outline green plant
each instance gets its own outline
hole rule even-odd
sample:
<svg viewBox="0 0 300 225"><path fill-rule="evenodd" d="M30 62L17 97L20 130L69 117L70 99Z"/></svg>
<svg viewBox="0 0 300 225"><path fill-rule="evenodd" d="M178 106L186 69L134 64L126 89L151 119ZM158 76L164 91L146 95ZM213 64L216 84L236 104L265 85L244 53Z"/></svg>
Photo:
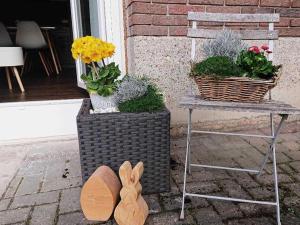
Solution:
<svg viewBox="0 0 300 225"><path fill-rule="evenodd" d="M270 79L276 75L280 66L277 66L273 65L272 61L268 60L266 55L270 53L268 46L265 46L265 45L260 48L256 46L253 46L247 50L243 50L240 54L237 59L237 65L245 71L245 76L252 78Z"/></svg>
<svg viewBox="0 0 300 225"><path fill-rule="evenodd" d="M113 62L105 66L96 68L96 66L91 68L90 73L81 75L81 79L85 82L87 89L90 94L94 94L96 93L101 96L105 97L113 94L117 88L118 82L120 82L116 79L119 77L121 73L119 67Z"/></svg>
<svg viewBox="0 0 300 225"><path fill-rule="evenodd" d="M205 41L203 47L204 53L207 58L209 57L216 56L226 56L230 58L232 60L236 60L239 54L242 49L247 49L247 45L243 42L242 41L239 35L232 31L227 29L226 29L219 33L215 39Z"/></svg>
<svg viewBox="0 0 300 225"><path fill-rule="evenodd" d="M147 80L133 76L126 75L118 85L116 93L116 99L118 103L124 102L128 100L140 97L146 94L147 90L148 84Z"/></svg>
<svg viewBox="0 0 300 225"><path fill-rule="evenodd" d="M164 108L164 101L163 96L154 85L148 85L147 92L146 94L140 97L123 102L118 105L120 112L151 112L158 111Z"/></svg>
<svg viewBox="0 0 300 225"><path fill-rule="evenodd" d="M229 57L223 56L212 56L214 57L210 57L203 61L199 63L197 63L193 66L191 74L193 76L211 76L217 78L234 77L238 77L243 75L243 70L234 63Z"/></svg>

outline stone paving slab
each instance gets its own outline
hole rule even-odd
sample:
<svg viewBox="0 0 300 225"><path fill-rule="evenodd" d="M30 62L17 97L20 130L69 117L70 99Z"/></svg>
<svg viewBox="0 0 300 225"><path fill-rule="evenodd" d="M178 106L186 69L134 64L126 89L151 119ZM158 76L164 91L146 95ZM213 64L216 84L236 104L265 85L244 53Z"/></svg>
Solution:
<svg viewBox="0 0 300 225"><path fill-rule="evenodd" d="M23 177L14 177L10 182L5 192L4 193L4 197L6 198L10 198L14 196L19 186L23 179Z"/></svg>
<svg viewBox="0 0 300 225"><path fill-rule="evenodd" d="M274 225L274 221L272 219L264 218L248 218L246 219L241 219L237 220L229 221L228 225Z"/></svg>
<svg viewBox="0 0 300 225"><path fill-rule="evenodd" d="M81 211L80 207L79 198L82 185L78 147L78 140L70 140L42 142L23 145L15 145L9 146L9 154L0 148L0 158L4 158L9 161L18 152L25 152L22 160L12 161L6 163L15 163L16 169L14 174L6 173L9 181L4 184L0 183L0 190L4 190L0 198L0 225L33 225L37 224L44 225L83 225L92 224L117 225L113 220L103 223L87 221ZM275 208L271 206L266 206L242 203L235 203L187 197L185 203L186 207L184 220L179 220L182 196L182 189L186 139L184 137L171 140L171 192L144 196L150 208L150 215L145 224L150 225L275 225ZM187 190L196 193L208 193L213 195L262 200L273 200L274 192L272 169L272 165L269 161L265 173L259 178L251 174L225 171L220 171L205 169L193 168L192 174L187 177ZM261 162L261 158L266 151L268 144L265 140L230 137L200 135L192 137L192 158L195 163L210 163L215 165L247 167L254 168ZM282 219L282 225L296 225L300 223L300 133L298 129L296 133L284 133L281 138L278 150L278 165ZM285 131L296 130L292 124L290 129L285 127ZM4 168L0 164L0 171Z"/></svg>
<svg viewBox="0 0 300 225"><path fill-rule="evenodd" d="M159 197L158 195L146 195L148 196L144 196L144 198L147 203L149 207L149 214L153 214L160 213L162 210L162 208L160 204Z"/></svg>
<svg viewBox="0 0 300 225"><path fill-rule="evenodd" d="M236 182L232 180L222 180L218 182L221 188L225 193L225 195L230 196L236 198L240 198L249 199L251 198L249 194L243 189L243 187Z"/></svg>
<svg viewBox="0 0 300 225"><path fill-rule="evenodd" d="M20 196L16 196L13 200L11 206L10 204L10 209L18 208L27 206L31 206L45 204L54 203L59 201L59 191L50 191L52 192L40 193L35 194Z"/></svg>
<svg viewBox="0 0 300 225"><path fill-rule="evenodd" d="M236 204L230 202L212 201L211 200L212 205L213 205L217 212L220 216L222 220L227 220L233 218L243 218L243 216L244 216L242 212Z"/></svg>
<svg viewBox="0 0 300 225"><path fill-rule="evenodd" d="M51 225L55 223L58 204L49 204L45 205L35 206L31 216L30 223L32 225Z"/></svg>
<svg viewBox="0 0 300 225"><path fill-rule="evenodd" d="M0 196L2 196L10 182L12 177L15 175L16 171L20 168L23 161L26 156L26 154L30 151L30 147L24 146L23 146L16 151L15 146L11 145L12 146L2 145L4 146L0 146L1 157L0 164L0 169L1 167L0 174Z"/></svg>
<svg viewBox="0 0 300 225"><path fill-rule="evenodd" d="M0 211L2 211L8 209L8 205L10 204L11 200L12 199L4 199L0 201Z"/></svg>
<svg viewBox="0 0 300 225"><path fill-rule="evenodd" d="M207 208L202 208L198 210L194 210L192 213L196 216L195 217L197 224L205 225L209 225L213 224L217 225L221 225L225 224L222 221L221 216L212 208L214 207L211 207Z"/></svg>
<svg viewBox="0 0 300 225"><path fill-rule="evenodd" d="M61 225L66 225L83 224L88 224L90 223L86 220L81 212L76 212L74 213L67 214L61 215L59 216L58 223L56 224Z"/></svg>
<svg viewBox="0 0 300 225"><path fill-rule="evenodd" d="M251 217L249 218L256 217L260 217L263 211L264 216L270 215L268 216L274 216L276 212L275 207L267 205L259 205L244 203L239 203L238 205L240 209L246 217Z"/></svg>
<svg viewBox="0 0 300 225"><path fill-rule="evenodd" d="M62 177L58 179L47 180L43 182L41 190L43 192L47 192L55 190L67 189L69 188L78 187L82 185L82 179L81 177L77 177L63 178ZM61 177L63 174L64 173L61 173Z"/></svg>
<svg viewBox="0 0 300 225"><path fill-rule="evenodd" d="M191 215L187 214L185 220L179 220L179 218L178 213L174 212L168 212L161 214L153 215L149 217L146 223L146 225L186 225L195 224L195 220L194 219Z"/></svg>
<svg viewBox="0 0 300 225"><path fill-rule="evenodd" d="M289 164L295 171L300 172L300 166L299 161L294 161L296 162L292 162Z"/></svg>
<svg viewBox="0 0 300 225"><path fill-rule="evenodd" d="M31 208L27 207L29 208L25 208L10 210L0 212L0 225L10 224L20 222L25 221L28 219Z"/></svg>
<svg viewBox="0 0 300 225"><path fill-rule="evenodd" d="M41 173L40 175L28 176L24 176L20 184L19 185L18 189L15 195L16 196L26 195L31 194L38 193L38 192L40 188L43 176Z"/></svg>
<svg viewBox="0 0 300 225"><path fill-rule="evenodd" d="M81 210L79 202L80 196L81 188L77 187L79 188L72 188L64 190L62 192L60 203L60 213L65 213L77 211Z"/></svg>

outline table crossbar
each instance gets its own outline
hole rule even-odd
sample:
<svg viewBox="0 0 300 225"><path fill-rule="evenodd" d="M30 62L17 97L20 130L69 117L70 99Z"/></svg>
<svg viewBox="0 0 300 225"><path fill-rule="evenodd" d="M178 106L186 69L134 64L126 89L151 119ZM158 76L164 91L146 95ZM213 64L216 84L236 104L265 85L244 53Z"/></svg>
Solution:
<svg viewBox="0 0 300 225"><path fill-rule="evenodd" d="M192 133L210 134L222 135L233 136L248 137L265 138L271 139L274 138L273 136L265 135L246 134L240 133L221 132L206 131L198 130L191 130Z"/></svg>
<svg viewBox="0 0 300 225"><path fill-rule="evenodd" d="M224 197L208 195L195 194L191 193L185 193L185 196L198 197L200 198L213 199L226 201L230 201L244 203L260 204L263 205L271 205L276 206L277 204L277 202L259 201L243 199L236 198Z"/></svg>
<svg viewBox="0 0 300 225"><path fill-rule="evenodd" d="M260 103L241 103L237 102L215 101L209 101L201 98L200 96L190 95L191 96L186 96L181 99L179 103L179 108L191 109L212 110L216 110L240 112L250 112L267 114L271 113L275 115L283 114L294 115L300 115L300 110L288 104L279 101L271 100L265 100Z"/></svg>
<svg viewBox="0 0 300 225"><path fill-rule="evenodd" d="M196 164L190 164L190 166L195 167L209 168L212 169L226 170L235 171L246 172L258 174L261 171L259 170L248 169L238 168L227 167L215 166L208 165Z"/></svg>

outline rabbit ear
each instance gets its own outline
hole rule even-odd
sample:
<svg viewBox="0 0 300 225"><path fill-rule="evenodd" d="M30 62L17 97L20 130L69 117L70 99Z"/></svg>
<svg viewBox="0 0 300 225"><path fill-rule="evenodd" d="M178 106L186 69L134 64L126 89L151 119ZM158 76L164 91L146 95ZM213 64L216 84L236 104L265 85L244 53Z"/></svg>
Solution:
<svg viewBox="0 0 300 225"><path fill-rule="evenodd" d="M139 162L134 168L132 171L131 179L135 186L138 183L143 173L144 169L144 167L143 162Z"/></svg>
<svg viewBox="0 0 300 225"><path fill-rule="evenodd" d="M132 167L130 162L129 161L125 161L121 166L119 170L119 175L123 186L129 186L131 182Z"/></svg>

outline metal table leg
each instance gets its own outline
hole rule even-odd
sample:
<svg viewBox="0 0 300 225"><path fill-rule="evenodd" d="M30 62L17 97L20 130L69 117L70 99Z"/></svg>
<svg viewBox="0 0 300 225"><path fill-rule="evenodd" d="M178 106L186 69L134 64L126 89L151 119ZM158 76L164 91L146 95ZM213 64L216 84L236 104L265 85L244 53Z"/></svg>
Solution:
<svg viewBox="0 0 300 225"><path fill-rule="evenodd" d="M273 138L275 138L272 150L273 154L272 153L273 165L273 171L274 179L275 193L276 203L277 223L279 225L281 225L280 210L280 203L279 194L278 181L277 170L276 153L276 139L278 135L280 127L284 121L285 120L288 118L288 115L283 115L279 125L275 134L275 136L274 133L273 116L271 113L272 123L272 135L274 135L275 137Z"/></svg>
<svg viewBox="0 0 300 225"><path fill-rule="evenodd" d="M280 201L279 196L278 179L277 172L276 155L276 149L274 144L273 151L273 155L272 153L273 157L272 156L273 160L273 168L274 182L275 190L276 206L277 220L277 224L280 225L281 225L280 210Z"/></svg>
<svg viewBox="0 0 300 225"><path fill-rule="evenodd" d="M188 123L189 123L188 128L188 139L187 144L188 160L188 173L191 174L191 149L190 145L192 132L192 124L191 120L192 116L192 111L191 109L189 110Z"/></svg>
<svg viewBox="0 0 300 225"><path fill-rule="evenodd" d="M192 109L189 109L188 120L187 143L186 156L185 161L184 180L183 189L182 208L180 216L180 219L184 219L184 214L185 198L186 196L220 200L238 202L250 203L276 206L277 216L277 224L281 225L280 216L279 190L278 185L277 167L276 160L276 142L281 128L284 122L288 117L288 115L281 115L281 120L275 131L273 116L274 115L270 114L271 130L272 136L259 135L237 134L228 133L220 132L198 131L191 131L191 123ZM235 198L206 195L195 194L186 192L186 177L188 172L191 172L190 168L194 166L195 167L199 167L215 169L228 170L243 172L257 173L259 177L264 169L271 153L272 153L273 169L276 202L259 201L243 199L239 199ZM246 136L250 137L254 137L269 138L272 140L268 151L262 163L260 170L245 169L214 166L207 165L191 164L190 161L190 148L191 136L192 132L197 133L202 133L223 135Z"/></svg>
<svg viewBox="0 0 300 225"><path fill-rule="evenodd" d="M180 216L180 219L184 219L184 208L185 204L186 186L186 181L187 171L188 169L190 174L190 148L191 130L191 123L192 109L189 109L188 116L188 123L187 138L187 142L186 157L185 162L184 179L183 195L182 200L182 208Z"/></svg>
<svg viewBox="0 0 300 225"><path fill-rule="evenodd" d="M261 175L265 167L270 155L272 152L276 147L276 143L279 133L280 130L282 126L284 121L288 118L288 115L282 115L281 121L280 122L276 130L277 131L274 131L273 118L272 120L271 118L271 123L272 129L271 127L272 136L271 140L272 139L269 150L266 155L264 159L258 175L259 176ZM272 118L272 114L271 117Z"/></svg>

